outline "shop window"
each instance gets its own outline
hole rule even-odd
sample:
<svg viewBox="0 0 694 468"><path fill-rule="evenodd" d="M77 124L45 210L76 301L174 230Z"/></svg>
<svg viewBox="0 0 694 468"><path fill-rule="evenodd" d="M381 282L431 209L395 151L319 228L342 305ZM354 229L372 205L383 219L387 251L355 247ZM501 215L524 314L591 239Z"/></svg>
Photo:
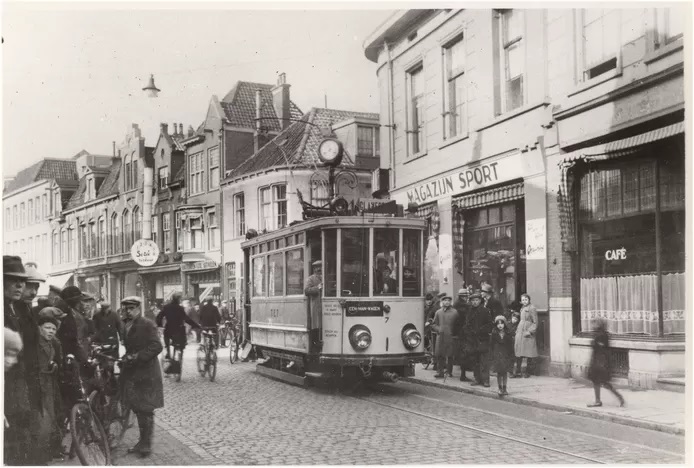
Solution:
<svg viewBox="0 0 694 468"><path fill-rule="evenodd" d="M466 111L465 106L466 99L465 76L465 58L466 52L464 39L462 35L443 48L444 60L445 88L444 91L444 138L450 138L467 133Z"/></svg>
<svg viewBox="0 0 694 468"><path fill-rule="evenodd" d="M684 162L664 157L658 160L640 159L597 166L581 176L579 196L580 266L580 322L582 331L591 331L598 319L606 319L610 333L655 335L684 332L684 261L685 257L684 172ZM662 282L662 300L658 298L658 279ZM664 330L659 330L660 313L663 315ZM660 206L655 203L659 194Z"/></svg>
<svg viewBox="0 0 694 468"><path fill-rule="evenodd" d="M403 233L403 296L414 297L421 296L422 272L422 259L421 255L422 235L422 231L410 230L405 229Z"/></svg>
<svg viewBox="0 0 694 468"><path fill-rule="evenodd" d="M369 296L369 290L368 286L369 280L369 229L364 229L351 228L349 229L342 229L341 233L342 255L341 261L342 269L341 273L342 279L341 287L343 296L355 296L360 297Z"/></svg>
<svg viewBox="0 0 694 468"><path fill-rule="evenodd" d="M323 230L324 241L323 250L323 255L324 263L323 267L324 279L324 297L336 297L337 293L337 229Z"/></svg>
<svg viewBox="0 0 694 468"><path fill-rule="evenodd" d="M286 273L287 283L287 295L304 295L304 252L302 247L298 249L293 249L285 252L287 275Z"/></svg>
<svg viewBox="0 0 694 468"><path fill-rule="evenodd" d="M374 295L398 295L398 289L399 230L391 229L374 229L373 264L373 279Z"/></svg>
<svg viewBox="0 0 694 468"><path fill-rule="evenodd" d="M281 252L269 254L268 284L269 288L269 296L284 296L284 254Z"/></svg>
<svg viewBox="0 0 694 468"><path fill-rule="evenodd" d="M262 297L266 296L266 280L267 260L266 256L262 256L254 258L252 263L253 267L252 273L253 277L252 281L253 285L253 297Z"/></svg>
<svg viewBox="0 0 694 468"><path fill-rule="evenodd" d="M425 101L423 67L420 65L407 73L407 102L409 107L408 126L407 131L410 135L410 148L409 155L413 156L425 151L425 119L424 115L425 109Z"/></svg>

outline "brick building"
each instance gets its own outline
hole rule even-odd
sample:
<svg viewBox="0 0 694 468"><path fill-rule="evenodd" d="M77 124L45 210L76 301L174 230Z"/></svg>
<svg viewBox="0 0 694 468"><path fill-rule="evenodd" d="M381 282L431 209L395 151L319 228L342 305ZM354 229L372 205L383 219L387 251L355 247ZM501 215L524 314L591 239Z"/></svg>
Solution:
<svg viewBox="0 0 694 468"><path fill-rule="evenodd" d="M381 102L381 167L390 170L390 196L400 203L417 203L419 216L430 219L430 239L426 254L426 288L454 293L463 284L478 287L483 282L491 283L506 308L527 291L539 312L538 343L543 370L564 375L580 375L589 358L588 335L598 316L605 317L614 336L613 357L616 368L638 386L654 386L659 377L684 373L683 283L684 279L683 196L683 70L681 12L666 9L638 8L621 10L412 10L395 13L365 41L365 56L376 63ZM630 302L618 293L618 284L635 293L644 284L647 291ZM676 246L666 255L663 244ZM647 238L650 251L639 244ZM658 259L647 263L648 254ZM600 298L605 290L610 300ZM619 206L610 200L618 196Z"/></svg>

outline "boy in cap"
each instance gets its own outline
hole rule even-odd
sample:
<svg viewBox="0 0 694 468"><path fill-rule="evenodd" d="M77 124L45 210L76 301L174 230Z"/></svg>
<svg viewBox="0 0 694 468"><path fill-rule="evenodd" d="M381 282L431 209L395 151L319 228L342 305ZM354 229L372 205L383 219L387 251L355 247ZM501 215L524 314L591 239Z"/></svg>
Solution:
<svg viewBox="0 0 694 468"><path fill-rule="evenodd" d="M127 452L139 454L141 458L151 455L154 426L154 410L163 407L163 382L161 370L157 357L163 349L155 323L143 316L141 298L134 296L124 298L121 302L122 309L125 316L125 344L126 353L123 359L124 363L121 376L123 380L124 396L126 402L137 416L140 433L139 442Z"/></svg>

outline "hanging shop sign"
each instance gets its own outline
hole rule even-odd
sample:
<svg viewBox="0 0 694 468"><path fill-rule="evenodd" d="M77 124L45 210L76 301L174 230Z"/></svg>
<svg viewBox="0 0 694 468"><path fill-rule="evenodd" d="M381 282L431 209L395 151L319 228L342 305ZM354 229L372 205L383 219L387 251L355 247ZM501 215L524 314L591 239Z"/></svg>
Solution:
<svg viewBox="0 0 694 468"><path fill-rule="evenodd" d="M181 271L189 271L206 270L210 269L217 268L217 263L212 260L204 260L206 261L189 262L181 264Z"/></svg>
<svg viewBox="0 0 694 468"><path fill-rule="evenodd" d="M157 245L154 241L146 239L140 239L135 242L131 248L131 256L136 263L141 266L151 266L158 260L160 251Z"/></svg>
<svg viewBox="0 0 694 468"><path fill-rule="evenodd" d="M520 156L516 155L495 161L464 168L454 173L420 184L406 192L408 203L423 204L447 197L475 190L518 178L523 176L525 171Z"/></svg>

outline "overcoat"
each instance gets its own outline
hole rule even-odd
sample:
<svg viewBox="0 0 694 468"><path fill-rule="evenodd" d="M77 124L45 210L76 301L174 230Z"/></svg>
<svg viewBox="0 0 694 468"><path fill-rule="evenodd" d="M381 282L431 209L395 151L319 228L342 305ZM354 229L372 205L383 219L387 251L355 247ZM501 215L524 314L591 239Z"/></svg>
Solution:
<svg viewBox="0 0 694 468"><path fill-rule="evenodd" d="M612 374L611 368L608 357L608 347L609 339L606 330L602 329L597 329L592 344L593 351L588 372L588 378L592 381L597 384L607 383L611 380Z"/></svg>
<svg viewBox="0 0 694 468"><path fill-rule="evenodd" d="M459 347L459 339L458 332L460 328L459 319L460 321L460 315L458 311L452 307L446 308L441 307L435 314L433 322L431 326L432 330L438 334L434 351L434 355L438 357L455 357Z"/></svg>
<svg viewBox="0 0 694 468"><path fill-rule="evenodd" d="M316 274L312 274L307 279L305 283L305 295L309 297L310 307L310 320L311 318L310 328L314 329L316 328L320 328L322 320L322 309L321 288L317 287L322 283L322 277Z"/></svg>
<svg viewBox="0 0 694 468"><path fill-rule="evenodd" d="M503 374L509 372L513 365L514 354L513 350L514 344L513 337L507 329L502 337L498 329L494 329L490 338L490 371Z"/></svg>
<svg viewBox="0 0 694 468"><path fill-rule="evenodd" d="M162 373L157 357L163 348L157 332L156 324L141 315L133 320L131 327L126 327L125 345L126 355L136 355L135 360L123 366L122 373L126 401L135 412L151 412L164 406Z"/></svg>
<svg viewBox="0 0 694 468"><path fill-rule="evenodd" d="M533 358L538 356L536 337L537 324L538 318L536 308L531 304L521 307L520 320L516 331L515 340L515 353L516 357L520 357Z"/></svg>
<svg viewBox="0 0 694 468"><path fill-rule="evenodd" d="M496 316L502 315L506 316L507 314L504 313L504 308L502 304L498 299L494 297L490 297L484 304L487 309L489 309L493 317L498 317Z"/></svg>
<svg viewBox="0 0 694 468"><path fill-rule="evenodd" d="M62 352L59 340L55 338L48 341L41 337L37 345L38 351L38 363L39 381L41 396L41 411L32 411L32 425L33 439L37 446L37 456L43 461L50 461L50 449L53 438L58 436L60 429L59 423L62 419L62 398L61 398L59 377L62 365Z"/></svg>
<svg viewBox="0 0 694 468"><path fill-rule="evenodd" d="M470 307L467 313L466 321L464 327L464 350L467 355L481 352L483 353L489 351L489 340L490 334L494 326L493 318L491 312L485 307L481 305L478 307Z"/></svg>

